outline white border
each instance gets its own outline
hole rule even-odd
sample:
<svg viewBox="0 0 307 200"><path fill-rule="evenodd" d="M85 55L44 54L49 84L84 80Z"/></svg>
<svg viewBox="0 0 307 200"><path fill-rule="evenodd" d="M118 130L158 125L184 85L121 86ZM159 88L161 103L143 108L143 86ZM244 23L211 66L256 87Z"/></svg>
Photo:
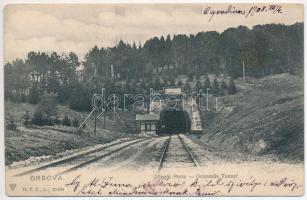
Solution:
<svg viewBox="0 0 307 200"><path fill-rule="evenodd" d="M0 41L0 86L0 153L0 200L10 200L14 199L27 200L33 199L37 200L56 199L58 200L63 199L72 199L76 200L93 199L137 199L154 199L158 198L163 199L172 199L175 197L7 197L5 193L5 182L4 141L4 78L3 71L4 67L3 46L3 10L5 5L9 4L32 3L86 3L84 4L93 3L304 3L304 13L306 13L306 1L304 0L272 0L268 1L260 0L230 0L226 1L220 0L189 0L166 0L162 1L154 0L121 0L117 1L107 0L53 0L0 0L0 10L1 8L0 17L1 34ZM299 200L307 199L306 191L306 164L305 166L305 195L301 197L248 197L249 199L253 200L258 199L278 200L295 199L301 199ZM304 27L304 72L304 110L306 110L306 105L307 101L305 95L307 91L306 83L306 68L305 70L306 60L306 24ZM244 197L205 197L203 198L216 200L225 199L231 200L238 199L246 199L247 197L243 196ZM198 199L203 197L176 197L176 199ZM306 119L307 114L304 111L304 121L305 126L304 130L306 134ZM305 137L305 156L304 158L306 162L306 146L307 142ZM304 20L306 23L306 14L304 16Z"/></svg>

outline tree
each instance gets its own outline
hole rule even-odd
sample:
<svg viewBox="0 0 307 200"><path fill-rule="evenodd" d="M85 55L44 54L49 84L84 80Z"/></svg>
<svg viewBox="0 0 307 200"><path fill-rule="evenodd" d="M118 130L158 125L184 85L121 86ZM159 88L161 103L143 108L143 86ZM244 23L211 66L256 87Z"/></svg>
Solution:
<svg viewBox="0 0 307 200"><path fill-rule="evenodd" d="M194 78L193 73L189 73L188 76L188 81L191 82L195 79Z"/></svg>
<svg viewBox="0 0 307 200"><path fill-rule="evenodd" d="M236 88L234 81L233 77L232 79L231 77L230 82L228 88L228 93L229 95L234 94L235 94L237 89Z"/></svg>
<svg viewBox="0 0 307 200"><path fill-rule="evenodd" d="M154 82L153 87L156 91L157 90L161 89L160 79L158 78L156 78Z"/></svg>
<svg viewBox="0 0 307 200"><path fill-rule="evenodd" d="M4 80L4 84L5 100L12 100L13 98L13 92L12 92L14 88L14 82L13 65L9 62L4 65L4 75L5 79Z"/></svg>
<svg viewBox="0 0 307 200"><path fill-rule="evenodd" d="M29 103L32 104L37 104L40 100L39 91L37 87L35 86L30 90L29 97Z"/></svg>
<svg viewBox="0 0 307 200"><path fill-rule="evenodd" d="M8 121L6 128L9 130L13 130L13 131L17 130L17 126L15 120L12 118L11 117Z"/></svg>
<svg viewBox="0 0 307 200"><path fill-rule="evenodd" d="M60 125L61 124L61 120L60 119L56 117L53 121L54 125Z"/></svg>
<svg viewBox="0 0 307 200"><path fill-rule="evenodd" d="M169 82L169 86L175 86L175 81L172 77Z"/></svg>
<svg viewBox="0 0 307 200"><path fill-rule="evenodd" d="M179 79L178 83L177 81L177 86L180 87L184 86L183 85L183 83L181 79Z"/></svg>
<svg viewBox="0 0 307 200"><path fill-rule="evenodd" d="M191 88L190 84L187 82L186 82L183 89L184 91L190 93L192 89Z"/></svg>
<svg viewBox="0 0 307 200"><path fill-rule="evenodd" d="M161 84L161 88L164 88L168 86L168 82L165 78L165 80L163 80Z"/></svg>
<svg viewBox="0 0 307 200"><path fill-rule="evenodd" d="M79 111L86 111L90 110L91 103L90 103L92 95L93 95L91 91L88 88L94 87L92 85L88 84L80 84L78 83L72 87L69 99L69 107L72 109ZM105 89L108 90L108 88Z"/></svg>
<svg viewBox="0 0 307 200"><path fill-rule="evenodd" d="M67 126L71 126L71 121L68 117L66 114L62 121L62 125Z"/></svg>
<svg viewBox="0 0 307 200"><path fill-rule="evenodd" d="M31 120L30 122L31 118L28 111L27 110L24 116L24 120L23 124L26 125L30 125L31 124Z"/></svg>
<svg viewBox="0 0 307 200"><path fill-rule="evenodd" d="M220 87L220 95L223 96L227 94L227 89L228 87L225 81L226 80L223 80Z"/></svg>
<svg viewBox="0 0 307 200"><path fill-rule="evenodd" d="M141 93L146 93L147 90L146 85L144 81L141 81L139 84L139 89Z"/></svg>
<svg viewBox="0 0 307 200"><path fill-rule="evenodd" d="M195 85L195 92L198 93L200 93L198 92L202 89L202 85L200 81L198 79Z"/></svg>
<svg viewBox="0 0 307 200"><path fill-rule="evenodd" d="M7 63L4 65L5 81L5 98L10 100L14 102L26 102L27 100L26 93L27 95L27 89L29 88L30 84L30 67L21 59L17 59L13 61L11 62L13 63Z"/></svg>
<svg viewBox="0 0 307 200"><path fill-rule="evenodd" d="M42 112L40 110L36 110L33 115L33 117L31 121L31 123L35 125L42 126L45 124L45 120L44 120Z"/></svg>
<svg viewBox="0 0 307 200"><path fill-rule="evenodd" d="M55 94L51 93L49 94L45 92L41 97L41 99L39 105L37 106L37 110L45 117L48 119L52 118L50 117L55 117L57 114L57 107L56 98Z"/></svg>
<svg viewBox="0 0 307 200"><path fill-rule="evenodd" d="M35 52L31 51L33 52L29 52L27 56L26 63L27 64L31 67L31 71L30 73L32 77L34 83L32 84L36 87L39 88L40 91L44 90L48 86L47 84L47 80L49 76L48 74L51 70L51 60L46 52Z"/></svg>
<svg viewBox="0 0 307 200"><path fill-rule="evenodd" d="M211 85L210 80L208 75L207 74L204 85L203 87L206 92L208 90L206 89L211 89Z"/></svg>
<svg viewBox="0 0 307 200"><path fill-rule="evenodd" d="M78 119L74 118L72 123L73 127L79 127L79 123Z"/></svg>
<svg viewBox="0 0 307 200"><path fill-rule="evenodd" d="M212 86L212 94L216 96L218 96L220 94L218 81L217 80L217 76L215 76Z"/></svg>
<svg viewBox="0 0 307 200"><path fill-rule="evenodd" d="M178 75L187 75L190 83L202 75L223 73L234 78L242 76L242 63L245 63L246 74L250 77L260 77L273 74L289 72L301 76L304 68L304 47L303 43L304 35L304 23L296 23L292 25L273 24L257 25L252 28L242 26L227 29L221 33L214 31L200 32L196 34L176 34L171 39L171 35L149 38L143 45L129 44L121 40L114 47L100 47L96 45L87 52L82 63L83 69L78 71L81 62L75 53L61 54L54 52L28 52L26 59L17 59L4 65L5 80L5 100L16 102L22 102L28 100L32 105L40 102L40 96L45 93L52 93L56 95L56 103L69 104L71 109L87 111L90 107L90 100L93 93L103 87L108 88L110 94L116 91L112 84L125 82L129 83L141 83L138 88L136 84L130 90L134 93L138 92L143 93L148 92L148 80L156 88L162 88L163 84L152 80L152 73L154 69L163 69L160 79L165 81L163 86L167 86L168 81L173 86L173 80L178 80ZM212 93L216 93L217 85L213 80L211 84L207 75L203 90L210 88ZM220 94L226 94L228 89L227 83L221 83ZM176 85L189 87L179 80ZM129 90L130 86L126 85L125 89ZM46 113L41 111L45 118Z"/></svg>

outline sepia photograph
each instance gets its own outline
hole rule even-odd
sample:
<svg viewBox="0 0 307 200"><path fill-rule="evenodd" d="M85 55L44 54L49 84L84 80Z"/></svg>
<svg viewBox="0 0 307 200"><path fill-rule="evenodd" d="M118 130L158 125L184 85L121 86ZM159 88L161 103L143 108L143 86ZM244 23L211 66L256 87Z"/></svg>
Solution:
<svg viewBox="0 0 307 200"><path fill-rule="evenodd" d="M4 99L5 189L7 196L303 196L305 187L304 178L304 4L255 3L245 4L232 3L208 4L193 3L142 4L138 3L100 4L50 4L17 4L7 4L3 11L4 37Z"/></svg>

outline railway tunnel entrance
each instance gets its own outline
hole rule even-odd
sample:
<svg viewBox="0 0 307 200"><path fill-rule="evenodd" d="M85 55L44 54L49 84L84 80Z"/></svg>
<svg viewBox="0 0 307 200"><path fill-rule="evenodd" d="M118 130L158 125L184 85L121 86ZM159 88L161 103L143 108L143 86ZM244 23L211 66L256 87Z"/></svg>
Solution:
<svg viewBox="0 0 307 200"><path fill-rule="evenodd" d="M159 130L160 133L163 134L173 134L184 133L189 132L191 128L191 124L190 119L187 112L182 110L178 111L179 110L163 110L160 115Z"/></svg>

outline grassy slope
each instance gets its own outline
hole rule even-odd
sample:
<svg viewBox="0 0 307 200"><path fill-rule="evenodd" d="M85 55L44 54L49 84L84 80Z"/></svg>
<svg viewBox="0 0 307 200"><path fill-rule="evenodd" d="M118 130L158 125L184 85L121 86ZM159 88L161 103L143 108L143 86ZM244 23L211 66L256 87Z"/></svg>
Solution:
<svg viewBox="0 0 307 200"><path fill-rule="evenodd" d="M13 118L19 126L22 126L22 123L26 112L27 110L32 117L36 107L36 105L25 103L17 103L5 102L5 113L6 117L10 116L10 118ZM117 120L116 126L113 120L113 115L111 112L107 112L106 117L106 129L110 130L126 132L129 131L135 131L135 123L128 123L130 122L134 122L135 118L135 113L129 112L118 111L118 113L123 121L128 124L132 124L128 127L131 128L128 130ZM57 108L58 117L63 118L66 114L72 121L75 117L80 123L88 116L89 112L81 112L75 111L71 109L66 106L60 105L58 105ZM103 119L102 117L98 119L97 127L99 128L103 128ZM92 124L92 127L94 122L93 117L91 117L86 125L88 125Z"/></svg>
<svg viewBox="0 0 307 200"><path fill-rule="evenodd" d="M81 132L83 133L77 133L75 129L61 126L51 127L45 126L43 127L33 126L31 127L19 127L19 131L15 131L7 130L5 133L5 147L6 165L8 165L15 161L25 160L31 157L48 156L53 156L64 151L78 149L92 146L96 144L101 144L113 141L120 138L129 137L138 137L137 135L129 134L106 130L99 130L96 136L94 135L92 130L87 129Z"/></svg>
<svg viewBox="0 0 307 200"><path fill-rule="evenodd" d="M106 120L106 129L102 129L102 119L98 121L98 132L97 136L93 136L93 127L86 127L82 134L78 134L75 128L60 126L54 126L50 127L48 126L38 127L40 126L24 127L22 124L24 114L27 110L32 115L35 109L35 106L30 104L22 103L15 104L6 102L5 107L6 116L13 117L18 126L18 131L5 130L5 145L6 165L10 164L14 161L26 160L27 159L34 156L39 156L54 155L63 151L73 149L81 148L97 144L109 142L122 137L137 137L132 134L123 133L124 128L117 123L117 127L114 127L114 123L107 115ZM77 112L72 110L64 106L58 106L58 114L62 116L67 115L72 119L77 118L81 122L89 113ZM134 119L134 115L130 115L123 113L119 113L124 120L129 119L129 120Z"/></svg>
<svg viewBox="0 0 307 200"><path fill-rule="evenodd" d="M303 160L304 136L304 131L303 80L297 76L286 74L281 74L253 80L254 84L249 86L237 84L240 92L235 95L228 96L221 99L222 103L222 110L217 113L212 113L204 112L203 116L206 132L199 141L221 150L242 152L254 154L272 154L282 158L298 160Z"/></svg>

